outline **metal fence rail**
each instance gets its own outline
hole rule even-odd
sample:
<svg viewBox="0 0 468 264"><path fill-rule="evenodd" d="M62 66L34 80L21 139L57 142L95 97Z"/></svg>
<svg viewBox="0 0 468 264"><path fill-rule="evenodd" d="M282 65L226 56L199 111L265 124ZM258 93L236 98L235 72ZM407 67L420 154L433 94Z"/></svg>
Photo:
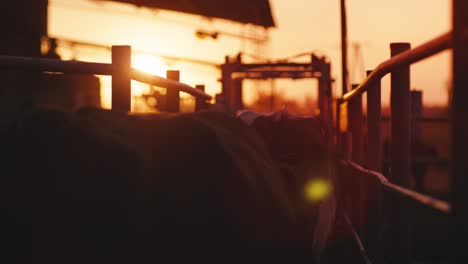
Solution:
<svg viewBox="0 0 468 264"><path fill-rule="evenodd" d="M384 175L378 172L366 169L358 164L354 162L347 160L340 161L342 165L352 167L360 172L364 175L373 177L383 186L388 190L392 192L411 199L421 204L443 213L448 214L451 212L451 206L448 202L423 194L422 194L407 188L399 186L390 182Z"/></svg>
<svg viewBox="0 0 468 264"><path fill-rule="evenodd" d="M370 73L365 80L354 89L344 94L340 100L342 102L350 101L353 98L367 91L371 87L372 83L378 81L387 74L401 66L411 64L427 58L452 47L452 33L448 32L413 49L403 52L380 64Z"/></svg>
<svg viewBox="0 0 468 264"><path fill-rule="evenodd" d="M205 101L213 98L200 89L194 88L177 80L173 80L146 73L130 67L130 60L131 52L129 46L113 46L112 51L113 63L102 63L75 61L69 61L53 59L10 56L0 55L0 69L27 71L54 72L104 75L113 76L112 101L116 101L120 106L113 103L112 110L129 111L131 97L130 94L130 79L167 89L176 93L175 101L179 100L178 92L184 92L197 98L197 102L205 105ZM203 107L198 106L197 109L203 109ZM121 90L120 93L114 91ZM178 106L175 110L178 111Z"/></svg>

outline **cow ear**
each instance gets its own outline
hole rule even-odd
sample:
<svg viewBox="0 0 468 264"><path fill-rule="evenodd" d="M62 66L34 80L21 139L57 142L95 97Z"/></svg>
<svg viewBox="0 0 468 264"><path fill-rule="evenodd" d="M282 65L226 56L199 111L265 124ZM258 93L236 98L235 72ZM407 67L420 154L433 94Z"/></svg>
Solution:
<svg viewBox="0 0 468 264"><path fill-rule="evenodd" d="M254 125L253 124L260 115L259 113L249 110L241 110L236 113L237 118L238 118L246 124L250 126L250 125Z"/></svg>

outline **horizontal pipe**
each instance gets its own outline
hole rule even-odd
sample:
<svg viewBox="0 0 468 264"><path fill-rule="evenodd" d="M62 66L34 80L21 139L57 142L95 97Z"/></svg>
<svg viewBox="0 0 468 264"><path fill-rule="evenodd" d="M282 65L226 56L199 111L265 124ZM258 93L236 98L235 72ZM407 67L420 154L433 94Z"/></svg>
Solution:
<svg viewBox="0 0 468 264"><path fill-rule="evenodd" d="M384 76L400 66L414 63L436 54L452 47L452 32L448 32L434 39L412 49L401 53L379 64L371 74L355 89L345 94L340 101L341 103L346 102L359 95L367 91L371 83L380 80Z"/></svg>
<svg viewBox="0 0 468 264"><path fill-rule="evenodd" d="M194 88L186 84L171 80L151 74L146 73L136 69L132 68L131 74L131 78L136 81L168 89L172 89L189 94L198 98L209 100L213 97L200 90Z"/></svg>
<svg viewBox="0 0 468 264"><path fill-rule="evenodd" d="M76 61L70 61L53 59L21 57L15 56L6 56L0 55L0 69L6 69L28 71L44 71L51 72L74 73L86 74L107 75L112 75L113 64ZM170 80L154 75L145 73L132 68L131 73L131 78L137 81L164 88L178 90L203 99L210 100L211 96L186 84Z"/></svg>
<svg viewBox="0 0 468 264"><path fill-rule="evenodd" d="M320 78L321 74L315 72L307 71L247 71L245 72L237 72L233 74L233 78L256 79L282 78L286 78L290 79L291 78L295 79L310 78Z"/></svg>
<svg viewBox="0 0 468 264"><path fill-rule="evenodd" d="M54 59L38 58L23 57L13 56L6 56L0 55L0 69L6 69L28 71L44 71L51 72L74 73L88 74L107 75L112 75L112 64L104 63L99 63L75 61L70 61Z"/></svg>
<svg viewBox="0 0 468 264"><path fill-rule="evenodd" d="M238 65L234 64L232 65L236 65L235 71L233 72L240 71L245 71L254 69L259 68L270 68L268 69L277 68L295 68L304 69L304 68L308 69L315 70L315 66L310 63L296 63L281 62L277 63L258 63L244 64Z"/></svg>
<svg viewBox="0 0 468 264"><path fill-rule="evenodd" d="M342 164L348 165L359 171L372 176L379 180L382 185L388 190L406 197L410 198L415 201L419 203L446 214L449 214L451 211L451 204L445 201L426 195L422 194L395 184L388 181L386 177L380 173L366 169L359 165L351 161L347 161L341 160Z"/></svg>

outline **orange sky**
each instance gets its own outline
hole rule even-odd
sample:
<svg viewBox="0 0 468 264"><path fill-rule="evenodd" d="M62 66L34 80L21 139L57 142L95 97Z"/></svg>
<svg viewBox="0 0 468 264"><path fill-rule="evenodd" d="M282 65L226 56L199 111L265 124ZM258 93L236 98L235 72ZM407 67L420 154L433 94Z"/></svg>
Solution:
<svg viewBox="0 0 468 264"><path fill-rule="evenodd" d="M130 44L135 49L146 50L153 53L201 59L218 63L222 62L225 55L233 55L241 50L245 52L267 57L283 57L310 51L317 51L330 57L333 67L333 75L336 79L335 90L341 90L339 16L339 0L270 0L278 27L270 30L270 40L268 45L257 46L249 42L221 35L217 40L197 39L194 33L196 29L218 30L239 34L256 34L255 27L242 25L220 20L212 20L192 15L183 15L166 11L153 11L120 4L105 4L84 0L50 0L49 15L49 34L53 36L109 45L116 44ZM364 70L373 68L389 56L389 43L407 41L414 46L450 30L450 0L348 0L348 27L350 44L359 43L361 48L361 68L351 47L349 51L351 78L357 81L363 76L356 70L360 68ZM426 104L435 104L444 105L447 101L447 88L450 78L450 54L447 52L412 66L412 87L424 90L424 100ZM160 61L159 64L170 69L181 69L181 80L192 85L203 83L207 85L207 91L211 94L219 92L220 86L216 80L220 75L216 68L171 61ZM316 91L316 83L312 81L298 82L277 82L276 88L283 91L290 97L301 99L305 94L313 95ZM61 51L65 59L73 57L81 60L110 61L110 55L107 51L78 48L71 54L69 47L61 46ZM388 102L389 77L385 77L383 83L384 102ZM253 90L246 90L247 95L256 94ZM262 87L268 90L269 84L263 83ZM104 93L108 93L109 88L104 87ZM108 80L103 82L108 87Z"/></svg>

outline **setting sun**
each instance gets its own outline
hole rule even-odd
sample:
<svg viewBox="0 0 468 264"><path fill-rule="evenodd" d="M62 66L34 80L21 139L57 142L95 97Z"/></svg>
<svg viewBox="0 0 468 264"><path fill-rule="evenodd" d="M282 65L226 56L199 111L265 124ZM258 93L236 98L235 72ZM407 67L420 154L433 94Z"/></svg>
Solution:
<svg viewBox="0 0 468 264"><path fill-rule="evenodd" d="M133 57L132 66L142 71L164 77L166 76L166 66L164 61L160 58L155 56L149 55L137 55Z"/></svg>

